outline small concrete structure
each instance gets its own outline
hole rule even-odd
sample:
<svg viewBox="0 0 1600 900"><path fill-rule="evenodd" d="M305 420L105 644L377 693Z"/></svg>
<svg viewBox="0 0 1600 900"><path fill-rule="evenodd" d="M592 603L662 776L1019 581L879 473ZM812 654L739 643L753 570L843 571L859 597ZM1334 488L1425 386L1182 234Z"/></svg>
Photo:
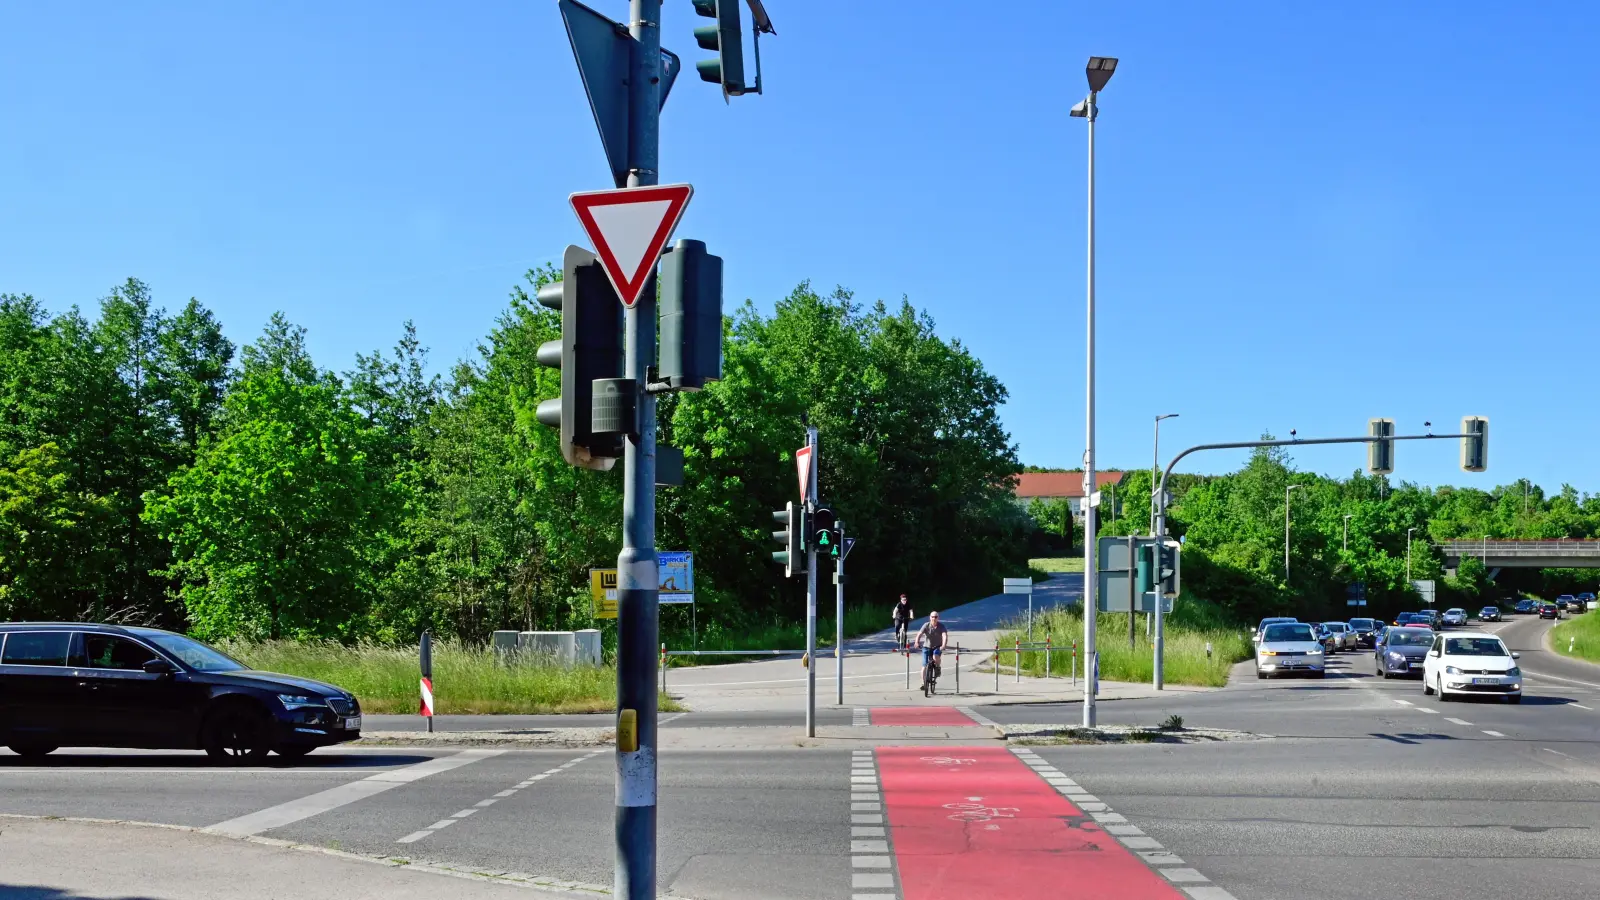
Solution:
<svg viewBox="0 0 1600 900"><path fill-rule="evenodd" d="M541 661L552 661L566 665L573 665L577 660L577 651L574 631L526 631L518 634L517 650L521 656L534 657Z"/></svg>
<svg viewBox="0 0 1600 900"><path fill-rule="evenodd" d="M585 629L575 632L576 652L576 662L581 664L598 666L602 664L603 656L601 633L598 629Z"/></svg>
<svg viewBox="0 0 1600 900"><path fill-rule="evenodd" d="M519 644L518 637L518 632L509 630L498 630L493 632L491 646L496 653L503 655L509 655L516 652Z"/></svg>

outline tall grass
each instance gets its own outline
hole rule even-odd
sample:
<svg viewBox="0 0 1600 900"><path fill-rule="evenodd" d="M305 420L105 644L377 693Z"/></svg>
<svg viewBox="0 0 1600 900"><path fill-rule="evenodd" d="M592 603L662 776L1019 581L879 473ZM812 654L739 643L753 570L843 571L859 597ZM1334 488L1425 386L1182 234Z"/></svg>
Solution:
<svg viewBox="0 0 1600 900"><path fill-rule="evenodd" d="M1593 662L1600 663L1600 612L1584 612L1569 620L1557 624L1551 636L1552 645L1558 653Z"/></svg>
<svg viewBox="0 0 1600 900"><path fill-rule="evenodd" d="M1164 628L1165 647L1164 680L1176 684L1225 686L1231 666L1250 657L1252 650L1247 633L1240 628L1202 627L1184 623L1182 617L1172 617ZM1100 613L1096 622L1101 679L1111 681L1149 682L1153 675L1153 647L1145 635L1142 621L1135 629L1135 639L1131 648L1127 639L1128 621L1126 613ZM1072 641L1081 641L1084 620L1076 609L1056 608L1034 615L1034 640L1042 642L1048 635L1054 644L1050 657L1050 675L1066 677L1072 672ZM1045 651L1022 652L1022 673L1038 677L1045 675ZM1026 626L1017 629L1015 622L1000 638L1000 647L1027 640ZM1015 655L1001 652L1000 663L1009 669ZM1078 647L1078 674L1083 677L1083 647ZM1212 653L1208 659L1205 644L1212 644Z"/></svg>
<svg viewBox="0 0 1600 900"><path fill-rule="evenodd" d="M433 690L437 714L517 714L601 712L615 710L615 669L601 666L564 666L527 661L507 661L485 647L471 647L440 641L433 645ZM224 641L217 648L255 669L305 677L334 684L357 695L366 713L417 713L419 702L419 661L416 647L347 646L331 642L260 642ZM664 695L660 701L663 711L679 708Z"/></svg>
<svg viewBox="0 0 1600 900"><path fill-rule="evenodd" d="M1029 559L1029 567L1047 573L1083 573L1085 561L1081 555L1070 557L1042 558Z"/></svg>

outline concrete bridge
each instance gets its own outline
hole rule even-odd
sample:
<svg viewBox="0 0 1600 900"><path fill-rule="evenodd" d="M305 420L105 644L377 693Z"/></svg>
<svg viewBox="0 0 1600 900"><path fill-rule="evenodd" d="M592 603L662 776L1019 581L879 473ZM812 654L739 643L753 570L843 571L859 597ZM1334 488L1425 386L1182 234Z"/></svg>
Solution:
<svg viewBox="0 0 1600 900"><path fill-rule="evenodd" d="M1600 568L1600 540L1469 540L1447 541L1438 545L1443 552L1447 569L1454 570L1465 557L1479 558L1490 570L1507 567L1558 568Z"/></svg>

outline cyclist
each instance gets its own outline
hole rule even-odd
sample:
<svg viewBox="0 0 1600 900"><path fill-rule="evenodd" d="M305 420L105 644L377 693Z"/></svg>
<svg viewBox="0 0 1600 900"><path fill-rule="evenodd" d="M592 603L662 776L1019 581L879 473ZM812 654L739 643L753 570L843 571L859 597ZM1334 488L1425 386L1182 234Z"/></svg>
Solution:
<svg viewBox="0 0 1600 900"><path fill-rule="evenodd" d="M926 696L932 693L934 683L939 675L942 653L949 641L949 631L940 621L939 613L935 611L930 613L929 619L917 633L915 641L916 647L922 650L924 662L922 673L922 687ZM925 639L928 646L922 645Z"/></svg>
<svg viewBox="0 0 1600 900"><path fill-rule="evenodd" d="M895 639L898 648L904 648L906 644L906 635L909 623L914 616L914 612L906 594L902 593L897 603L893 608L892 616L895 630Z"/></svg>

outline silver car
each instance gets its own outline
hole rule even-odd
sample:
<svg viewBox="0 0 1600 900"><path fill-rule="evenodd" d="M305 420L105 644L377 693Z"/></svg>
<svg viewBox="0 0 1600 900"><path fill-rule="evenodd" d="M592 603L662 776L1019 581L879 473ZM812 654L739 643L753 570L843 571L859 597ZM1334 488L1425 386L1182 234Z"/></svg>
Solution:
<svg viewBox="0 0 1600 900"><path fill-rule="evenodd" d="M1263 679L1276 675L1301 673L1320 678L1325 677L1325 657L1323 644L1317 638L1310 623L1276 623L1265 626L1256 647L1256 669L1258 678Z"/></svg>
<svg viewBox="0 0 1600 900"><path fill-rule="evenodd" d="M1334 639L1330 648L1335 651L1352 650L1358 648L1358 634L1347 622L1325 622L1324 627L1333 635Z"/></svg>

